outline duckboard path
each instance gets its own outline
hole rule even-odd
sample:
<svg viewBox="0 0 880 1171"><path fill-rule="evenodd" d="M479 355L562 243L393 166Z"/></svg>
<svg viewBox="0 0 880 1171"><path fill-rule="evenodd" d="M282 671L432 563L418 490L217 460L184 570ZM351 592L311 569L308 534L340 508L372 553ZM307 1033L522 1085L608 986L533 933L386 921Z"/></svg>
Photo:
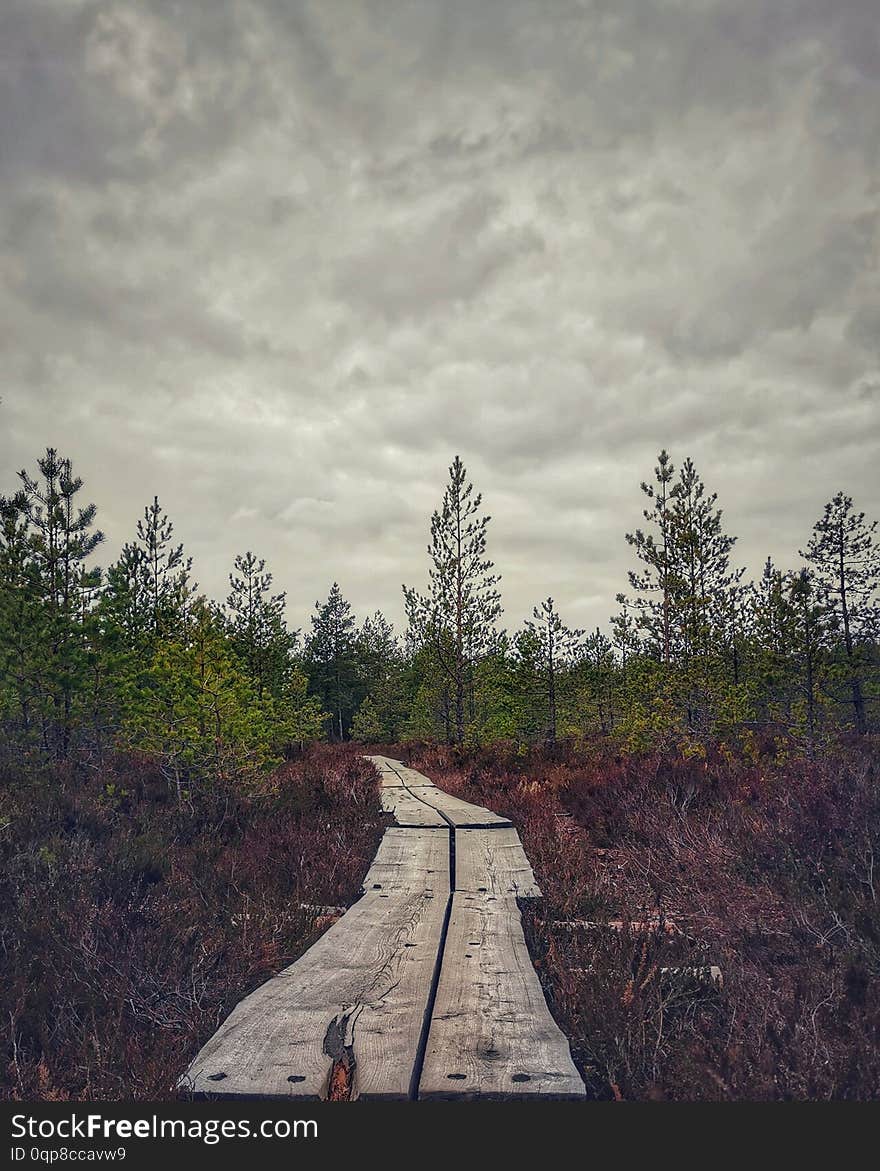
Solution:
<svg viewBox="0 0 880 1171"><path fill-rule="evenodd" d="M224 1097L372 1100L585 1098L585 1086L572 1060L568 1042L552 1018L526 947L517 900L541 896L517 832L506 818L444 792L424 776L391 757L367 756L380 775L382 806L397 822L386 830L364 882L362 895L303 956L241 1001L196 1056L179 1083L180 1090L199 1096Z"/></svg>

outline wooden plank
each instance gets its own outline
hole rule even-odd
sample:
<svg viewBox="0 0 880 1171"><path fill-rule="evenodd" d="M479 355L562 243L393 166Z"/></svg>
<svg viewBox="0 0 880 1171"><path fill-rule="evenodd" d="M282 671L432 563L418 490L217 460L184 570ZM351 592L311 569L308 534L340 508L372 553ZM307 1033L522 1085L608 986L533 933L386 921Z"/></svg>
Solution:
<svg viewBox="0 0 880 1171"><path fill-rule="evenodd" d="M392 814L399 826L416 827L447 827L448 823L435 807L419 799L408 788L401 786L392 788L383 789L380 794L382 807L384 811Z"/></svg>
<svg viewBox="0 0 880 1171"><path fill-rule="evenodd" d="M440 789L422 774L386 757L372 756L368 758L380 772L382 783L381 799L383 811L392 813L400 825L427 826L441 824L482 827L511 825L510 821L484 808L464 801ZM418 801L434 813L418 808Z"/></svg>
<svg viewBox="0 0 880 1171"><path fill-rule="evenodd" d="M408 786L408 791L427 805L445 815L455 828L464 827L482 828L499 827L510 827L512 823L506 818L502 817L483 807L472 804L454 796L435 786L423 784Z"/></svg>
<svg viewBox="0 0 880 1171"><path fill-rule="evenodd" d="M398 762L391 762L400 781L410 787L422 785L426 785L433 786L433 781L425 775Z"/></svg>
<svg viewBox="0 0 880 1171"><path fill-rule="evenodd" d="M373 763L378 769L400 768L404 767L403 763L399 760L382 755L373 754L367 755L363 758Z"/></svg>
<svg viewBox="0 0 880 1171"><path fill-rule="evenodd" d="M521 898L537 898L542 894L515 828L495 828L490 829L464 828L457 830L455 837L456 890L502 897L510 895Z"/></svg>
<svg viewBox="0 0 880 1171"><path fill-rule="evenodd" d="M405 784L396 770L404 768L401 763L390 758L374 755L363 758L372 763L379 773L381 781L383 787L393 787Z"/></svg>
<svg viewBox="0 0 880 1171"><path fill-rule="evenodd" d="M489 827L494 826L507 827L511 825L510 821L485 808L462 800L437 787L427 776L390 758L378 756L368 757L380 771L383 779L383 789L386 784L385 776L397 778L386 783L390 785L403 784L411 794L447 817L453 826ZM386 798L383 791L383 803L386 799L390 805L393 800L390 796ZM397 811L397 805L387 811Z"/></svg>
<svg viewBox="0 0 880 1171"><path fill-rule="evenodd" d="M388 892L370 890L295 963L242 1000L197 1056L179 1085L192 1092L217 1096L233 1096L326 1098L334 1061L354 1059L352 1097L404 1099L409 1094L441 936L448 897L424 890Z"/></svg>
<svg viewBox="0 0 880 1171"><path fill-rule="evenodd" d="M584 1098L586 1089L571 1059L568 1043L551 1016L525 944L518 908L514 898L489 900L484 894L454 893L451 916L419 1090L419 1099L446 1098Z"/></svg>
<svg viewBox="0 0 880 1171"><path fill-rule="evenodd" d="M445 824L443 828L414 828L392 827L386 830L377 852L363 883L364 891L381 890L386 892L431 890L439 896L448 896L450 883L449 864L449 831Z"/></svg>

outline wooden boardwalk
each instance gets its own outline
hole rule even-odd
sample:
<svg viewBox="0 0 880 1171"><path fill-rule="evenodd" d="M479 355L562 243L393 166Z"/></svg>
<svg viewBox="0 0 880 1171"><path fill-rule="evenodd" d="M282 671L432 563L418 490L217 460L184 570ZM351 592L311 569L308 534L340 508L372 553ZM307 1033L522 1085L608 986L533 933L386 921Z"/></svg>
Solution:
<svg viewBox="0 0 880 1171"><path fill-rule="evenodd" d="M507 819L445 793L419 773L388 757L370 756L381 777L383 808L394 816L396 825L387 829L364 882L363 895L299 960L242 1000L193 1061L179 1086L193 1094L219 1096L373 1099L584 1098L585 1087L571 1059L568 1043L552 1018L526 948L517 900L541 895L516 831Z"/></svg>

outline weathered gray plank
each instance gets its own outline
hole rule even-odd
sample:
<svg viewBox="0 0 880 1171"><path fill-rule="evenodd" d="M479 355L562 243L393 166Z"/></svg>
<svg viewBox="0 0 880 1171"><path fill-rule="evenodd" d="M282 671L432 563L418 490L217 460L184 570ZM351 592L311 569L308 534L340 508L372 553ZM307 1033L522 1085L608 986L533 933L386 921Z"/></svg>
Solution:
<svg viewBox="0 0 880 1171"><path fill-rule="evenodd" d="M514 828L497 827L490 829L460 828L455 834L455 848L456 890L471 893L481 893L501 897L511 895L522 898L540 897L541 893L517 832Z"/></svg>
<svg viewBox="0 0 880 1171"><path fill-rule="evenodd" d="M418 827L445 827L449 824L435 807L419 799L405 786L382 788L380 796L383 811L391 813L399 826Z"/></svg>
<svg viewBox="0 0 880 1171"><path fill-rule="evenodd" d="M393 781L385 781L386 776L396 778L398 783L402 783L413 796L445 815L453 826L472 826L476 827L511 826L510 821L485 808L462 800L437 787L427 776L390 758L378 756L368 757L379 770L382 777L383 789L387 784L394 785ZM386 798L383 791L383 809L385 799L390 804L393 798ZM390 811L398 811L396 806Z"/></svg>
<svg viewBox="0 0 880 1171"><path fill-rule="evenodd" d="M396 759L377 754L370 754L363 758L374 764L377 768L382 769L398 767L400 768L404 767L402 762Z"/></svg>
<svg viewBox="0 0 880 1171"><path fill-rule="evenodd" d="M401 763L390 758L372 755L364 758L371 762L380 774L382 787L397 787L404 784L397 770L403 767Z"/></svg>
<svg viewBox="0 0 880 1171"><path fill-rule="evenodd" d="M326 1096L334 1058L341 1058L347 1045L355 1060L353 1097L369 1098L407 1098L441 937L447 895L420 890L390 892L370 890L295 963L242 1001L195 1058L180 1086L205 1095L320 1098Z"/></svg>
<svg viewBox="0 0 880 1171"><path fill-rule="evenodd" d="M352 1097L405 1098L411 1091L449 896L450 835L456 842L456 887L418 1097L584 1097L584 1087L572 1063L567 1043L550 1016L525 944L515 899L540 893L518 837L506 819L445 793L420 774L387 757L371 757L381 776L383 807L394 813L399 824L387 830L364 882L365 895L298 961L241 1002L197 1056L181 1083L199 1094L323 1098L335 1064L354 1065Z"/></svg>
<svg viewBox="0 0 880 1171"><path fill-rule="evenodd" d="M377 853L364 880L364 891L380 889L386 892L431 890L440 897L449 894L449 831L444 822L443 828L417 828L391 827L385 831Z"/></svg>
<svg viewBox="0 0 880 1171"><path fill-rule="evenodd" d="M408 790L421 801L445 815L455 828L462 827L486 828L493 827L510 827L512 823L507 819L485 808L465 801L429 784L408 785Z"/></svg>
<svg viewBox="0 0 880 1171"><path fill-rule="evenodd" d="M367 757L379 771L382 782L381 800L383 810L392 813L400 825L428 826L438 824L437 814L441 815L438 822L459 826L489 827L494 826L506 827L511 825L510 821L485 808L462 800L438 788L424 775L389 758L378 756ZM434 813L418 809L416 802L421 803Z"/></svg>
<svg viewBox="0 0 880 1171"><path fill-rule="evenodd" d="M573 1063L567 1041L550 1014L524 940L518 908L514 898L489 900L485 894L454 893L452 912L419 1089L419 1098L508 1098L513 1097L584 1098L586 1089Z"/></svg>

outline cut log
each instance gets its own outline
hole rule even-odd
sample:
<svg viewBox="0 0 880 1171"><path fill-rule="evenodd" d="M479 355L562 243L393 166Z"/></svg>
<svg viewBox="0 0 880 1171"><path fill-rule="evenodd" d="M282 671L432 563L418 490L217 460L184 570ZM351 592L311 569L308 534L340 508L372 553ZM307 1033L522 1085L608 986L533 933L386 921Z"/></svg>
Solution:
<svg viewBox="0 0 880 1171"><path fill-rule="evenodd" d="M706 965L704 966L660 967L660 974L661 980L679 987L697 987L720 992L724 983L722 969L716 965Z"/></svg>
<svg viewBox="0 0 880 1171"><path fill-rule="evenodd" d="M638 934L663 932L668 935L685 935L682 930L672 919L664 919L662 925L659 919L652 918L645 920L637 920L629 921L617 919L600 922L583 919L565 920L556 920L551 924L555 928L573 932L599 932L610 931L618 933L629 932Z"/></svg>

